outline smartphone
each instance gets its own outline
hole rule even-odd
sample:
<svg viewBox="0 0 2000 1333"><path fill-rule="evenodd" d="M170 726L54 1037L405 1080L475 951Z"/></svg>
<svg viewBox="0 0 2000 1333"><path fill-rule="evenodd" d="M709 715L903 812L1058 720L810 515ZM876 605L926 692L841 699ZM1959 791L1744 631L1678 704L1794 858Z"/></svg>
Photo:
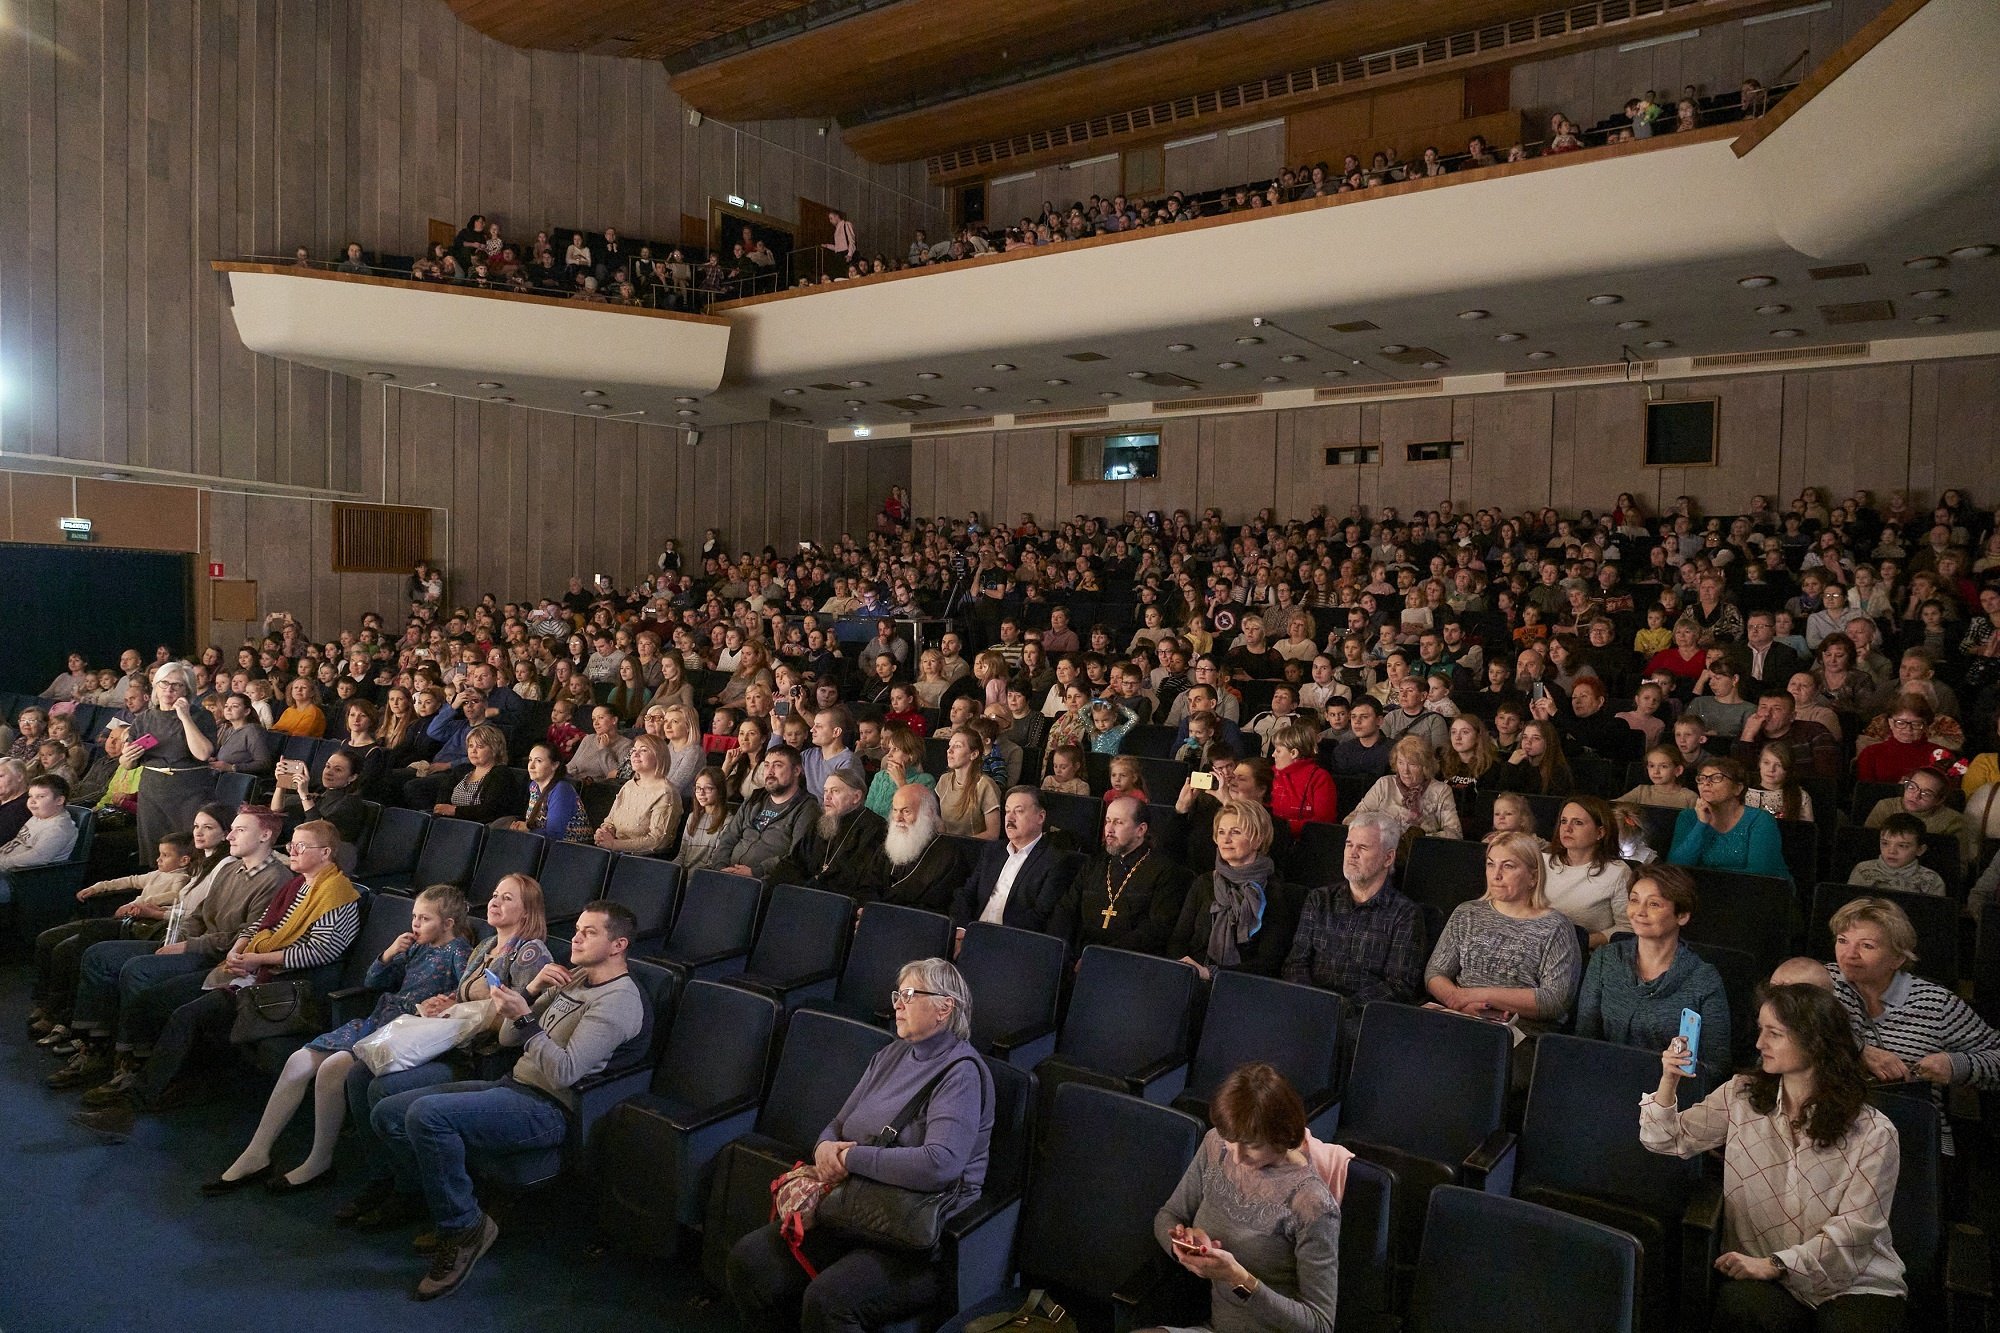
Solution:
<svg viewBox="0 0 2000 1333"><path fill-rule="evenodd" d="M1184 1240L1178 1237L1170 1237L1171 1244L1177 1248L1196 1254L1206 1253L1206 1247Z"/></svg>
<svg viewBox="0 0 2000 1333"><path fill-rule="evenodd" d="M1191 789L1202 791L1213 791L1216 787L1216 778L1212 772L1193 772L1188 779L1188 784Z"/></svg>
<svg viewBox="0 0 2000 1333"><path fill-rule="evenodd" d="M502 979L494 970L488 968L483 970L483 975L490 988L495 989L502 987L504 983Z"/></svg>
<svg viewBox="0 0 2000 1333"><path fill-rule="evenodd" d="M1695 1072L1698 1058L1700 1034L1702 1024L1701 1015L1693 1009L1684 1008L1682 1012L1679 1036L1687 1043L1688 1057L1681 1070L1683 1076L1692 1076Z"/></svg>

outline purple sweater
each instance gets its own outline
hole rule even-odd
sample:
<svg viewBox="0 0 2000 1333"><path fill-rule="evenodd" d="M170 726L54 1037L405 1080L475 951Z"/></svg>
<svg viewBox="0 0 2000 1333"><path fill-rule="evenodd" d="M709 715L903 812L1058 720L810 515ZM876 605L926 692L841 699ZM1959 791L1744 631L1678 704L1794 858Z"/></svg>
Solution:
<svg viewBox="0 0 2000 1333"><path fill-rule="evenodd" d="M975 1049L945 1028L918 1042L896 1040L876 1054L836 1117L821 1134L820 1141L850 1141L858 1145L848 1151L847 1164L850 1173L925 1193L949 1190L955 1195L946 1215L974 1201L983 1184L993 1126L994 1098L990 1075ZM894 1147L859 1146L891 1124L911 1100L949 1061L967 1056L972 1058L951 1071L934 1090L926 1110L907 1126Z"/></svg>

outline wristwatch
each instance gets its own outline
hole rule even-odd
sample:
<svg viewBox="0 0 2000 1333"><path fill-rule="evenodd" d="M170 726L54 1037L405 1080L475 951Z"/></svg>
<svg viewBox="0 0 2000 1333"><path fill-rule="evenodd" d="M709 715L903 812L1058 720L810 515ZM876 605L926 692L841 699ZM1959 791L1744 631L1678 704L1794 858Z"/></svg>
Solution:
<svg viewBox="0 0 2000 1333"><path fill-rule="evenodd" d="M1777 1270L1774 1280L1781 1282L1788 1276L1788 1269L1784 1261L1779 1256L1774 1254L1768 1260Z"/></svg>
<svg viewBox="0 0 2000 1333"><path fill-rule="evenodd" d="M1255 1277L1251 1276L1247 1285L1243 1284L1235 1285L1232 1289L1232 1293L1239 1301L1247 1303L1253 1296L1258 1284Z"/></svg>

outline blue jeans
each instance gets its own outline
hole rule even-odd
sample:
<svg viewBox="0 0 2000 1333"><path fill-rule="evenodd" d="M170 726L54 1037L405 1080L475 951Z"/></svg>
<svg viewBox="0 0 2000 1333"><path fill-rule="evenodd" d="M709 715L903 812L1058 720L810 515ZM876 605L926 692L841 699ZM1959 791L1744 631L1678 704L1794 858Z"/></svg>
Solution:
<svg viewBox="0 0 2000 1333"><path fill-rule="evenodd" d="M432 1088L455 1081L455 1070L443 1060L432 1061L408 1070L376 1075L358 1058L350 1068L346 1078L345 1089L349 1110L349 1123L355 1127L373 1176L388 1176L394 1174L394 1167L381 1140L375 1132L372 1120L374 1109L380 1102L400 1093Z"/></svg>
<svg viewBox="0 0 2000 1333"><path fill-rule="evenodd" d="M467 1081L417 1089L386 1097L377 1104L370 1121L384 1148L401 1193L423 1193L433 1221L440 1230L462 1230L477 1224L482 1214L466 1165L468 1149L512 1152L560 1146L568 1133L568 1115L555 1101L512 1082Z"/></svg>
<svg viewBox="0 0 2000 1333"><path fill-rule="evenodd" d="M111 1030L134 996L170 978L211 968L212 962L191 954L160 955L158 941L138 940L106 940L88 947L83 956L73 1018L76 1027L98 1032Z"/></svg>

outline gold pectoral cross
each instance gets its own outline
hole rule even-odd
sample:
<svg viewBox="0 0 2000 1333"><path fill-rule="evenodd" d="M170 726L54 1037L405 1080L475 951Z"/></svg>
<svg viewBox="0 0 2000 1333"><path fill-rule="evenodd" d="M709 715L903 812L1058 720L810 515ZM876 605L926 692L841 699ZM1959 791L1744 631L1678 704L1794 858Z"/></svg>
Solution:
<svg viewBox="0 0 2000 1333"><path fill-rule="evenodd" d="M1117 914L1116 902L1108 903L1101 915L1101 929L1108 929L1112 921Z"/></svg>

